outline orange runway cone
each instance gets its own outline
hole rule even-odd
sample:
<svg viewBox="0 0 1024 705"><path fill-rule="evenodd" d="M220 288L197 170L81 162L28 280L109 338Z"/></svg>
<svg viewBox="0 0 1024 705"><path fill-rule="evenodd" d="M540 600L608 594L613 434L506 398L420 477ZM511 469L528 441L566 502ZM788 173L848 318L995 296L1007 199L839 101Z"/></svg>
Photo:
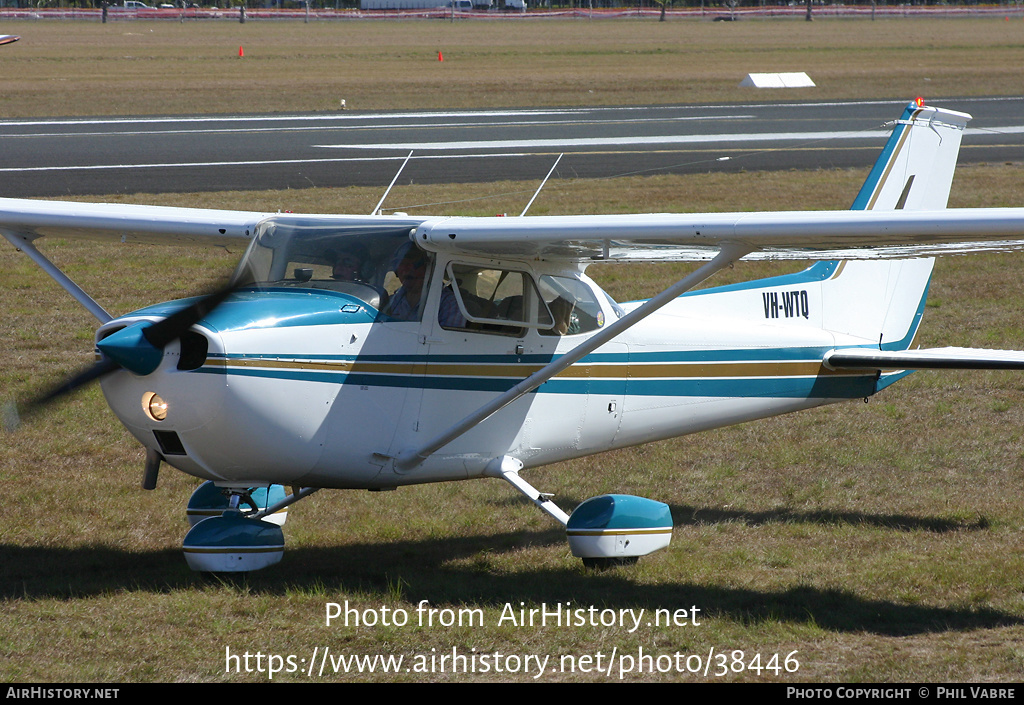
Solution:
<svg viewBox="0 0 1024 705"><path fill-rule="evenodd" d="M243 48L244 47L240 46L238 52L238 54L239 58L240 58L244 57L244 53Z"/></svg>
<svg viewBox="0 0 1024 705"><path fill-rule="evenodd" d="M439 62L443 62L444 61L442 52L439 49L438 54L438 60Z"/></svg>

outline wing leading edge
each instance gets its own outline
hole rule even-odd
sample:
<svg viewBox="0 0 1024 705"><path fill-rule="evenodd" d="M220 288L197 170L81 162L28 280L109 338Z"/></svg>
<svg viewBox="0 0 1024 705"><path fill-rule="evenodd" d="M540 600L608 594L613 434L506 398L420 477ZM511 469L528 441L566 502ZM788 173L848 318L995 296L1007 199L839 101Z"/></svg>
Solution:
<svg viewBox="0 0 1024 705"><path fill-rule="evenodd" d="M790 211L739 213L459 218L423 219L413 237L424 249L495 258L537 258L572 261L678 261L711 259L726 243L754 251L746 259L859 259L900 258L1024 248L1024 208L922 210L918 211ZM161 244L198 244L226 246L249 240L259 222L271 214L255 212L11 199L0 199L0 232L30 241L44 236ZM394 222L393 216L359 216L360 221Z"/></svg>

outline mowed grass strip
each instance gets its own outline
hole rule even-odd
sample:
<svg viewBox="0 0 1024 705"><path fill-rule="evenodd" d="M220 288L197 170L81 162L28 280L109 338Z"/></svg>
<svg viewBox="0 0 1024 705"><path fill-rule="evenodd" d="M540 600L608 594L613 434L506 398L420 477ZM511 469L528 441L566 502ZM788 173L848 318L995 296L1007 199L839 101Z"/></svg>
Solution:
<svg viewBox="0 0 1024 705"><path fill-rule="evenodd" d="M0 117L335 111L344 99L348 109L371 110L649 104L783 100L867 99L1014 94L1020 87L1019 66L1024 64L1023 19L1015 17L869 20L820 18L811 23L795 18L713 22L706 19L640 20L447 21L234 22L90 21L3 22L3 33L20 34L23 40L0 50ZM809 72L817 88L762 91L737 86L749 72Z"/></svg>
<svg viewBox="0 0 1024 705"><path fill-rule="evenodd" d="M331 673L322 680L534 680L527 666L453 675L428 659L453 653L551 656L541 680L618 680L620 659L610 674L568 668L579 657L726 653L729 673L709 681L1017 681L1024 662L1024 625L1021 494L1024 435L1024 377L1009 373L918 373L873 398L532 470L528 478L566 508L602 492L629 492L669 502L677 525L672 546L630 568L595 574L582 570L555 524L498 480L406 488L392 493L322 492L291 511L284 562L275 568L222 583L189 572L180 553L185 503L197 481L165 467L156 492L140 491L141 447L115 422L96 387L82 392L0 441L0 491L6 499L0 530L0 678L6 681L263 681L267 672L230 670L229 652L312 658L314 647L339 655L401 654L408 669L392 674ZM551 181L534 208L553 213L619 211L634 202L651 211L847 207L867 172L856 170ZM22 395L90 361L94 321L19 252L1 247L0 385L5 397ZM193 293L226 276L239 254L213 250L51 242L44 250L115 315L151 302ZM1023 346L1019 253L940 259L920 337L922 345ZM117 197L121 201L276 211L367 212L380 196L377 188ZM516 213L532 191L531 183L402 187L388 199L395 206L508 194L442 210L463 214ZM511 610L542 605L648 610L638 630L603 626L522 626L507 619ZM1016 205L1023 173L1017 164L960 168L950 205ZM590 271L619 300L650 296L689 268L686 264L634 267L593 266ZM404 626L324 624L326 602L346 602L367 617L405 609L411 620ZM793 265L743 263L714 283L780 273ZM696 681L705 677L677 671L675 658L665 672L622 674L626 680ZM692 610L701 624L653 624L652 610ZM440 610L432 624L416 624L421 600ZM794 671L764 669L776 653L778 666L792 653ZM309 680L300 667L274 680ZM729 659L742 649L744 669Z"/></svg>

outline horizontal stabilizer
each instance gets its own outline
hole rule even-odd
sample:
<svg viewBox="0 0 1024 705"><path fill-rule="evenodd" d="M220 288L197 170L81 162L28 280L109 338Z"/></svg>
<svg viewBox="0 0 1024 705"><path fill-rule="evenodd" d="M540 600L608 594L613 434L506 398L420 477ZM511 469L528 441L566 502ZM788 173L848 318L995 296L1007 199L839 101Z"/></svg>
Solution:
<svg viewBox="0 0 1024 705"><path fill-rule="evenodd" d="M895 351L888 351L864 348L858 348L833 351L824 358L825 365L834 369L915 370L930 369L1001 370L1024 370L1024 351L992 350L973 348L946 347L942 348Z"/></svg>

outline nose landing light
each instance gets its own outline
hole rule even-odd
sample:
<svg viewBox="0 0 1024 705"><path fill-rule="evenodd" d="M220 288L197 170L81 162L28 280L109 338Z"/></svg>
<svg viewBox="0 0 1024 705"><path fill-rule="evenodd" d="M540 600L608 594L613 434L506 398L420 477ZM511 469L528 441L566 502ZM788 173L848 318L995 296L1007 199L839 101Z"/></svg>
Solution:
<svg viewBox="0 0 1024 705"><path fill-rule="evenodd" d="M168 406L165 400L157 394L153 392L146 392L142 398L142 407L145 413L151 420L158 421L162 421L166 419Z"/></svg>

